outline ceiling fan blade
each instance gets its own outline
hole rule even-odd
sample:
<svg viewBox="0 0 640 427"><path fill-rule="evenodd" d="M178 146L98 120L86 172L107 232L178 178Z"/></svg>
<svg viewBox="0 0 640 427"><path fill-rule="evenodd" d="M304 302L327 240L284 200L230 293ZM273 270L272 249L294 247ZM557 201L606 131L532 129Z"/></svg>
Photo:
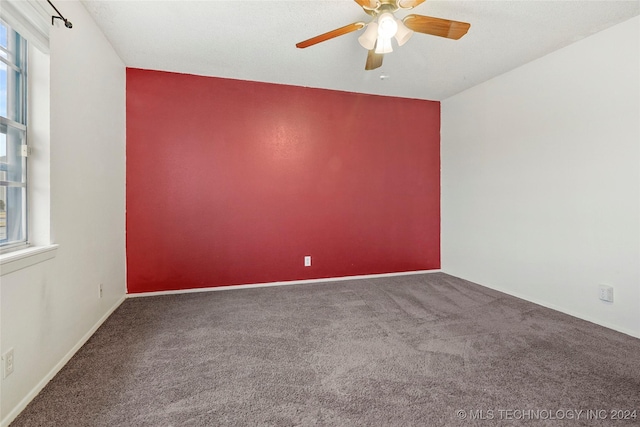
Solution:
<svg viewBox="0 0 640 427"><path fill-rule="evenodd" d="M470 27L470 23L461 22L426 16L412 14L407 16L403 19L403 23L411 30L421 33L458 40L465 35Z"/></svg>
<svg viewBox="0 0 640 427"><path fill-rule="evenodd" d="M369 10L373 10L374 8L375 10L378 5L378 0L353 0L357 3L363 8Z"/></svg>
<svg viewBox="0 0 640 427"><path fill-rule="evenodd" d="M400 8L407 9L415 8L416 7L423 3L426 0L398 0L398 5Z"/></svg>
<svg viewBox="0 0 640 427"><path fill-rule="evenodd" d="M362 28L365 26L365 22L357 22L345 26L314 37L296 44L296 48L305 48L330 39L353 32Z"/></svg>
<svg viewBox="0 0 640 427"><path fill-rule="evenodd" d="M375 53L375 49L372 49L368 51L367 61L366 59L365 71L366 70L373 70L382 66L383 58L384 54L377 54Z"/></svg>

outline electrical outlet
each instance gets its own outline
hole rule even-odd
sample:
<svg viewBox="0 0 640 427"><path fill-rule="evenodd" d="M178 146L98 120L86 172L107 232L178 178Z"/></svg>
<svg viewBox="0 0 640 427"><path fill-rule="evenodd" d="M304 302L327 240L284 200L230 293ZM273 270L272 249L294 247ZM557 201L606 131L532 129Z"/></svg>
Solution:
<svg viewBox="0 0 640 427"><path fill-rule="evenodd" d="M103 285L101 282L99 285L99 298L102 298L103 296Z"/></svg>
<svg viewBox="0 0 640 427"><path fill-rule="evenodd" d="M3 368L3 378L5 378L9 376L14 370L14 350L15 349L11 348L2 356Z"/></svg>
<svg viewBox="0 0 640 427"><path fill-rule="evenodd" d="M599 299L606 302L613 302L613 287L606 285L601 284L603 285L599 285Z"/></svg>
<svg viewBox="0 0 640 427"><path fill-rule="evenodd" d="M311 266L311 256L305 256L304 259L304 266L307 267Z"/></svg>

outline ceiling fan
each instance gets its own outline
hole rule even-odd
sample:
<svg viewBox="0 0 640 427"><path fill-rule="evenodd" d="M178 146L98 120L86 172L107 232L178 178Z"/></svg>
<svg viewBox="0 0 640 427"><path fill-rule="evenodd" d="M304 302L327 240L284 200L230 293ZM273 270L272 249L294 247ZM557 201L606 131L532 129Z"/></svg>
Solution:
<svg viewBox="0 0 640 427"><path fill-rule="evenodd" d="M395 38L400 47L416 32L457 40L466 34L470 27L469 23L413 14L408 15L402 20L395 18L394 13L400 9L412 9L426 0L353 0L361 6L366 13L373 17L372 21L368 24L361 22L356 22L314 37L296 44L297 48L305 48L333 38L347 34L368 27L358 39L359 42L368 52L365 70L372 70L381 67L384 53L392 52L391 38Z"/></svg>

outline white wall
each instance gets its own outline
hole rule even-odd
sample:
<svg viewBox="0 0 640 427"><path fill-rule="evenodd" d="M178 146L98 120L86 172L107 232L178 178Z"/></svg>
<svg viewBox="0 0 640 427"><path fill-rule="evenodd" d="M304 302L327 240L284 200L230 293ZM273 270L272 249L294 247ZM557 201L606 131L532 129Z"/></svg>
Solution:
<svg viewBox="0 0 640 427"><path fill-rule="evenodd" d="M442 271L542 304L640 338L640 64L639 49L640 18L635 18L585 39L450 98L442 102ZM613 305L598 300L597 288L601 282L615 287Z"/></svg>
<svg viewBox="0 0 640 427"><path fill-rule="evenodd" d="M5 426L62 365L95 328L125 297L125 67L81 4L75 1L65 1L58 5L62 13L74 23L72 31L58 24L51 29L50 84L50 160L51 238L59 247L55 258L3 276L0 288L2 353L13 347L15 354L15 372L2 381L0 415ZM104 287L103 299L99 298L98 286L101 282Z"/></svg>

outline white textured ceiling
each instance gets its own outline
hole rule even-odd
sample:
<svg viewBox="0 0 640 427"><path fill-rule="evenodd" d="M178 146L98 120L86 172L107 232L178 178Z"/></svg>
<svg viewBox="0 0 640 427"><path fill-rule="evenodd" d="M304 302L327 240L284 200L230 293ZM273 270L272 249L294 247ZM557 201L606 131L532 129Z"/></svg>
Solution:
<svg viewBox="0 0 640 427"><path fill-rule="evenodd" d="M127 66L132 67L375 94L434 100L441 100L604 29L638 15L640 11L640 2L613 0L602 1L586 0L559 1L501 0L487 1L429 0L411 11L397 11L396 16L400 18L410 13L439 17L472 23L468 34L457 41L417 33L402 47L395 46L393 53L385 55L383 67L365 72L364 67L367 52L356 41L362 30L304 49L296 49L295 43L356 21L369 22L369 18L353 0L262 0L258 1L218 0L201 1L185 0L162 1L148 0L82 0L85 6ZM58 5L64 15L64 1Z"/></svg>

